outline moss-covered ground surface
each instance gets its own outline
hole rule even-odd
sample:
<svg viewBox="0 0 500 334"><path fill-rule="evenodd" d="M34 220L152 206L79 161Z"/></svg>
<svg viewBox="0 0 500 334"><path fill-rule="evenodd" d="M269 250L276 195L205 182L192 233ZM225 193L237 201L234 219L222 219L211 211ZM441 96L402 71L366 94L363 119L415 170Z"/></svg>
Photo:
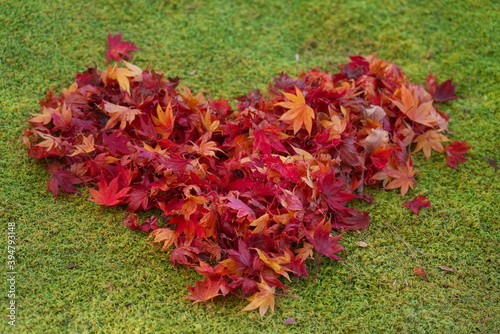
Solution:
<svg viewBox="0 0 500 334"><path fill-rule="evenodd" d="M0 0L0 203L2 278L0 293L0 333L35 333L498 333L500 329L500 229L500 173L484 157L500 160L500 2L479 0L295 1L102 1L88 0L20 1ZM83 195L61 196L58 202L45 189L48 174L42 164L27 156L26 149L18 139L31 113L39 111L38 102L49 88L58 91L72 83L75 73L94 65L105 69L106 33L120 33L143 50L135 53L134 64L166 71L167 76L179 76L194 92L202 89L213 97L237 97L254 88L262 88L283 70L293 76L316 65L321 70L333 70L350 55L376 55L400 65L412 81L422 84L430 70L442 80L453 76L462 99L442 103L440 108L451 115L451 139L472 143L467 162L456 169L448 168L443 155L435 154L427 162L421 153L415 155L419 184L402 200L396 191L370 190L377 202L367 208L373 220L367 231L347 233L342 243L347 249L346 264L323 258L316 281L312 278L290 283L288 293L299 298L277 297L276 312L261 319L258 312L239 312L248 302L232 297L194 306L181 298L187 294L186 283L193 284L198 277L194 270L172 267L167 256L149 243L142 232L132 231L123 226L124 208L105 209L87 200L88 190L82 189ZM7 222L16 223L16 327L7 324L8 291L7 276ZM417 195L426 195L433 205L416 216L401 204ZM415 267L422 267L430 274L426 279L412 274ZM440 265L454 268L456 272L441 271ZM297 320L293 325L282 322L291 316ZM356 240L366 241L368 248L358 247Z"/></svg>

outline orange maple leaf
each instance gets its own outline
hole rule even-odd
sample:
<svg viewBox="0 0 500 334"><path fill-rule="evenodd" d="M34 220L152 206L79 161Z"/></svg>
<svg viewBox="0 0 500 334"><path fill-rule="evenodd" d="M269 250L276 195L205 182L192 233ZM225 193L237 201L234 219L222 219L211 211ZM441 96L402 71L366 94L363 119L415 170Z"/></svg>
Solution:
<svg viewBox="0 0 500 334"><path fill-rule="evenodd" d="M154 230L150 233L149 237L154 237L153 243L163 243L162 251L165 250L169 249L169 248L173 243L176 247L178 243L177 240L178 236L176 232L170 229L166 228L159 228Z"/></svg>
<svg viewBox="0 0 500 334"><path fill-rule="evenodd" d="M414 176L418 170L414 170L412 165L411 160L408 160L406 165L398 165L396 170L391 169L385 170L385 173L394 179L383 188L385 189L395 189L400 188L401 193L402 197L406 194L409 188L414 189L414 180L415 182Z"/></svg>
<svg viewBox="0 0 500 334"><path fill-rule="evenodd" d="M418 144L413 152L414 153L423 150L424 154L427 159L431 156L432 150L433 149L438 152L443 153L446 151L442 143L450 140L448 138L437 131L432 129L416 137L413 142Z"/></svg>
<svg viewBox="0 0 500 334"><path fill-rule="evenodd" d="M312 120L315 119L315 114L313 109L306 104L304 96L300 90L295 86L296 91L296 95L291 94L283 92L290 102L281 102L274 105L283 107L289 109L287 112L280 117L280 120L286 122L284 123L293 124L295 135L301 128L303 124L310 135L312 128Z"/></svg>
<svg viewBox="0 0 500 334"><path fill-rule="evenodd" d="M169 102L164 112L159 103L157 106L157 112L158 118L152 116L153 121L156 126L155 128L156 132L162 136L162 139L166 139L172 134L174 126L175 117L174 117L171 104Z"/></svg>
<svg viewBox="0 0 500 334"><path fill-rule="evenodd" d="M274 313L275 299L274 295L275 293L275 287L269 286L263 279L262 282L257 284L259 291L247 299L252 302L241 311L250 311L259 308L259 312L261 317L263 317L270 307Z"/></svg>
<svg viewBox="0 0 500 334"><path fill-rule="evenodd" d="M194 300L193 304L207 301L221 294L218 292L221 288L221 281L213 281L208 277L203 280L197 281L195 287L189 286L188 285L188 289L191 294L192 295L184 297L181 299L187 299Z"/></svg>
<svg viewBox="0 0 500 334"><path fill-rule="evenodd" d="M437 125L440 120L439 115L435 112L432 103L434 102L431 100L423 103L419 103L418 93L416 89L413 89L413 93L403 85L399 88L401 96L401 101L393 100L392 101L408 118L415 122L431 127Z"/></svg>
<svg viewBox="0 0 500 334"><path fill-rule="evenodd" d="M116 105L105 101L104 105L103 110L111 117L106 124L104 130L110 129L120 121L120 129L123 130L127 123L131 124L135 117L135 116L142 113L139 109L132 109L128 107Z"/></svg>

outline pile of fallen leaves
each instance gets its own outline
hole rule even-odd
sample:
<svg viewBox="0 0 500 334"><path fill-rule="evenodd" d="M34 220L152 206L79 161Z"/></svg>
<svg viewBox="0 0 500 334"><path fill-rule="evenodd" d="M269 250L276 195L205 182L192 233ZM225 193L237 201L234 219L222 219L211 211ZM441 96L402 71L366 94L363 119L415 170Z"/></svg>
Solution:
<svg viewBox="0 0 500 334"><path fill-rule="evenodd" d="M323 256L338 260L343 247L338 243L342 235L333 231L365 229L369 224L369 215L347 206L353 200L372 201L363 191L366 186L381 186L385 189L399 189L403 197L414 185L416 172L410 154L422 150L427 159L433 151L445 153L449 167L465 160L464 153L470 148L466 142L454 141L446 146L449 116L437 108L437 102L454 99L455 88L450 79L439 85L431 74L427 79L427 89L410 82L394 63L373 57L354 57L335 74L314 69L295 78L282 74L269 84L266 95L256 90L236 99L235 109L224 99L215 100L200 93L194 96L187 87L178 88L178 78L166 78L162 72L142 69L123 60L135 46L118 36L109 36L108 62L119 61L102 72L94 67L77 74L75 82L58 96L51 90L41 104L41 112L33 115L23 137L31 157L44 160L51 175L47 188L57 197L60 189L67 194L79 192L76 185L83 184L88 187L93 201L104 206L126 205L127 209L126 226L148 232L154 243L170 253L170 262L194 267L204 278L191 287L187 299L202 303L217 296L231 294L247 298L251 302L244 310L259 309L261 316L274 307L275 290L286 288L280 278L307 275L306 260ZM153 208L162 213L139 223L136 212Z"/></svg>

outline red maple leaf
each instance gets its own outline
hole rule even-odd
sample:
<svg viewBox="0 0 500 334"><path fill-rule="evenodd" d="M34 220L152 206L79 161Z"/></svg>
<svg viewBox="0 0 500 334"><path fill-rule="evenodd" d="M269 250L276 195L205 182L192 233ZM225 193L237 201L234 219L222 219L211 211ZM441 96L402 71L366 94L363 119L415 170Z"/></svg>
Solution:
<svg viewBox="0 0 500 334"><path fill-rule="evenodd" d="M56 198L58 197L58 192L60 187L65 193L80 193L80 191L75 188L74 185L84 183L79 177L75 176L70 172L61 170L59 164L51 164L47 168L51 176L47 184L47 191L51 191Z"/></svg>
<svg viewBox="0 0 500 334"><path fill-rule="evenodd" d="M341 260L341 258L335 254L343 250L344 250L344 246L338 245L338 242L342 236L341 234L334 236L330 236L331 228L331 224L323 222L318 224L314 230L314 234L312 236L307 229L303 229L309 242L314 246L315 250L321 254L336 260Z"/></svg>
<svg viewBox="0 0 500 334"><path fill-rule="evenodd" d="M434 100L441 102L456 99L461 97L459 96L455 96L456 85L452 85L452 79L450 78L438 85L436 79L432 73L427 76L426 82L426 87L429 92L433 97Z"/></svg>
<svg viewBox="0 0 500 334"><path fill-rule="evenodd" d="M124 187L121 189L119 189L119 175L108 184L105 178L101 177L99 186L99 190L89 189L89 191L94 198L89 200L97 203L101 205L112 206L117 205L122 203L124 199L128 196L128 193L131 187Z"/></svg>
<svg viewBox="0 0 500 334"><path fill-rule="evenodd" d="M263 154L271 154L271 149L275 149L277 151L286 153L287 151L286 149L280 141L281 140L291 137L280 131L282 128L274 126L269 126L262 129L258 130L253 133L254 140L254 144L253 149L255 153L259 148Z"/></svg>
<svg viewBox="0 0 500 334"><path fill-rule="evenodd" d="M108 42L107 58L109 63L113 59L120 61L126 57L130 59L132 58L128 52L134 50L138 50L140 49L129 41L121 41L122 33L116 34L118 35L113 36L109 33L107 38Z"/></svg>
<svg viewBox="0 0 500 334"><path fill-rule="evenodd" d="M430 207L431 205L430 201L425 201L426 197L427 196L424 195L415 197L412 201L405 201L403 205L403 207L407 207L411 209L414 213L414 214L418 215L420 206L421 207Z"/></svg>
<svg viewBox="0 0 500 334"><path fill-rule="evenodd" d="M342 178L337 180L336 181L334 173L330 173L321 179L318 183L318 189L323 193L327 200L328 205L331 210L338 211L348 210L344 204L348 201L357 197L355 195L341 190L345 182Z"/></svg>
<svg viewBox="0 0 500 334"><path fill-rule="evenodd" d="M470 150L471 146L467 142L461 141L454 141L445 147L447 156L447 163L449 166L453 168L457 167L458 163L462 161L462 163L466 161L466 157L464 156L463 156L466 152Z"/></svg>
<svg viewBox="0 0 500 334"><path fill-rule="evenodd" d="M193 304L201 302L205 302L217 296L222 295L219 293L221 286L221 280L214 281L210 277L206 277L204 280L200 280L196 282L194 287L192 286L188 286L188 291L192 294L181 299L187 299L194 300Z"/></svg>

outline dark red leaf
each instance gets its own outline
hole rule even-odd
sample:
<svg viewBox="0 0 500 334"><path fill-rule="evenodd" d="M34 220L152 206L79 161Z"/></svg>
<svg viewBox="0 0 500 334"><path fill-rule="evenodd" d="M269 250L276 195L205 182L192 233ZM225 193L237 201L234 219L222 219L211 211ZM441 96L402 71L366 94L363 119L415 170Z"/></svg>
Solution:
<svg viewBox="0 0 500 334"><path fill-rule="evenodd" d="M413 200L404 202L403 206L406 207L410 208L413 212L414 214L418 215L420 206L421 207L430 207L431 205L430 201L425 201L426 197L425 195L421 195L423 196L415 197Z"/></svg>
<svg viewBox="0 0 500 334"><path fill-rule="evenodd" d="M459 164L457 163L462 162L462 163L466 161L466 157L463 155L471 149L471 145L467 143L462 141L454 141L445 147L447 156L447 163L450 167L455 168Z"/></svg>

